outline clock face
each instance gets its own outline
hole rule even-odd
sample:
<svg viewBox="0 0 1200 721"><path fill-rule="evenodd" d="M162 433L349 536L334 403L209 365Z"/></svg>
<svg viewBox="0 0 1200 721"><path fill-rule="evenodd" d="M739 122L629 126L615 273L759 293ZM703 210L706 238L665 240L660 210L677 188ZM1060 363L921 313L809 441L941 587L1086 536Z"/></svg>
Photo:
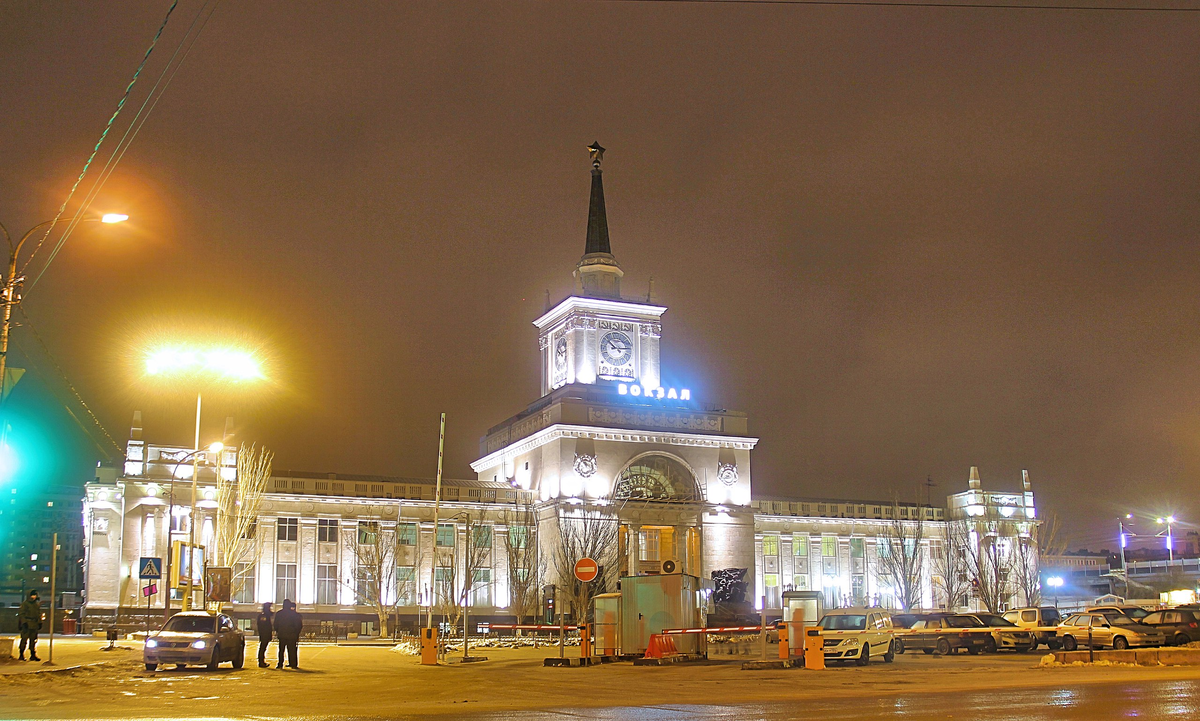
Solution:
<svg viewBox="0 0 1200 721"><path fill-rule="evenodd" d="M632 359L633 348L631 339L626 333L618 331L607 332L601 339L600 348L602 359L613 366L619 367L627 365Z"/></svg>
<svg viewBox="0 0 1200 721"><path fill-rule="evenodd" d="M566 365L567 357L567 343L565 338L559 338L555 345L555 354L554 359L556 368L561 368Z"/></svg>

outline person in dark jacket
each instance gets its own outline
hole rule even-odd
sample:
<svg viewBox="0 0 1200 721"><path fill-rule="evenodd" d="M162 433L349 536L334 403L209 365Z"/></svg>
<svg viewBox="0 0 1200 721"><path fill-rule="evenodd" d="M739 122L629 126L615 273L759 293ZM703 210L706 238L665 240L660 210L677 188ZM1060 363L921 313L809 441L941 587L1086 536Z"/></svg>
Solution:
<svg viewBox="0 0 1200 721"><path fill-rule="evenodd" d="M21 604L18 614L18 625L20 633L19 660L25 661L25 653L27 644L31 661L41 661L36 654L36 646L38 634L42 627L43 619L38 591L34 590L29 593L27 599Z"/></svg>
<svg viewBox="0 0 1200 721"><path fill-rule="evenodd" d="M290 668L298 668L297 654L298 650L298 643L302 628L302 619L300 615L295 609L295 604L289 599L285 599L282 604L282 610L275 615L274 622L274 628L278 641L278 662L276 668L283 668L285 653L287 654Z"/></svg>
<svg viewBox="0 0 1200 721"><path fill-rule="evenodd" d="M273 637L273 623L274 615L271 602L265 602L260 613L256 619L256 625L259 642L258 657L258 663L259 667L265 668L269 665L265 660L268 647Z"/></svg>

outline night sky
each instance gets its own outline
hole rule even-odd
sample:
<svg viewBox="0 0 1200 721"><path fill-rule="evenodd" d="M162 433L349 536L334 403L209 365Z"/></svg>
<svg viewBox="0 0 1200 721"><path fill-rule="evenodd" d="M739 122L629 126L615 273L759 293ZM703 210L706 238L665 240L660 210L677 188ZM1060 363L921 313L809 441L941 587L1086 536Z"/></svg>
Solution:
<svg viewBox="0 0 1200 721"><path fill-rule="evenodd" d="M150 441L191 444L194 389L151 382L140 375L140 354L152 343L172 338L241 343L270 354L272 383L206 396L204 437L217 436L227 414L236 417L240 438L275 450L276 468L431 477L436 463L438 412L447 412L447 475L467 478L484 431L538 396L536 316L573 289L571 271L583 250L589 182L587 143L602 142L612 249L625 271L625 295L644 295L650 275L663 305L665 381L750 416L757 493L913 500L928 475L936 497L964 489L969 466L980 465L985 487L1018 488L1021 468L1029 469L1043 508L1066 516L1075 545L1112 546L1117 514L1171 512L1192 521L1200 452L1200 244L1200 73L1196 61L1200 14L595 2L590 1L223 3L92 208L132 215L125 226L81 226L27 299L25 309L72 382L119 443L142 408ZM0 8L0 219L14 233L54 216L160 23L168 2L4 2ZM122 131L202 4L182 0L116 130Z"/></svg>

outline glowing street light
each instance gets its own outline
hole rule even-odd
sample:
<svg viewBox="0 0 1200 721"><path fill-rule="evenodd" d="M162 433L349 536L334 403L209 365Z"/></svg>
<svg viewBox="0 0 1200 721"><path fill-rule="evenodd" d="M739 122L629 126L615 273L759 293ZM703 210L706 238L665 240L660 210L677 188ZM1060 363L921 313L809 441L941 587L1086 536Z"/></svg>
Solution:
<svg viewBox="0 0 1200 721"><path fill-rule="evenodd" d="M1160 517L1156 519L1157 523L1161 525L1165 524L1166 528L1165 545L1169 552L1169 562L1173 562L1173 543L1172 526L1176 522L1176 518L1172 515L1165 517Z"/></svg>
<svg viewBox="0 0 1200 721"><path fill-rule="evenodd" d="M246 351L222 346L212 347L195 347L180 345L170 345L157 348L147 353L145 370L148 375L159 377L173 377L208 378L220 381L240 382L257 380L265 378L261 365L254 355ZM197 480L200 445L200 430L202 403L202 391L197 390L196 416L191 499L191 519L189 523L189 554L194 546L196 521ZM190 569L187 590L183 605L184 610L191 610L193 591ZM209 448L219 455L223 444L217 443ZM219 463L217 473L221 474L221 467Z"/></svg>
<svg viewBox="0 0 1200 721"><path fill-rule="evenodd" d="M0 323L0 405L3 404L5 393L4 389L7 370L7 354L11 325L11 317L13 309L21 300L20 291L24 281L24 275L18 275L18 256L26 240L38 230L54 224L57 219L37 224L24 233L15 244L6 228L0 223L0 231L5 237L10 249L8 269L0 288L0 302L3 306L2 319ZM99 222L109 224L122 222L129 219L127 214L110 213L98 218L84 218L78 222Z"/></svg>
<svg viewBox="0 0 1200 721"><path fill-rule="evenodd" d="M1051 576L1046 579L1047 584L1054 589L1054 602L1056 609L1058 604L1058 592L1064 582L1061 576Z"/></svg>

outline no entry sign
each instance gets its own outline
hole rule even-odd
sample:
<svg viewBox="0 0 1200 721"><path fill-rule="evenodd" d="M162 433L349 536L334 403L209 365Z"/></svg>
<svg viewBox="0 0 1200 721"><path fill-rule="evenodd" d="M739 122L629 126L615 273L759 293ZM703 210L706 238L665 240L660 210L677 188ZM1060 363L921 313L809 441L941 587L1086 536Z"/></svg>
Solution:
<svg viewBox="0 0 1200 721"><path fill-rule="evenodd" d="M593 581L598 576L598 565L595 560L585 557L578 560L574 566L574 575L580 581L586 583Z"/></svg>

